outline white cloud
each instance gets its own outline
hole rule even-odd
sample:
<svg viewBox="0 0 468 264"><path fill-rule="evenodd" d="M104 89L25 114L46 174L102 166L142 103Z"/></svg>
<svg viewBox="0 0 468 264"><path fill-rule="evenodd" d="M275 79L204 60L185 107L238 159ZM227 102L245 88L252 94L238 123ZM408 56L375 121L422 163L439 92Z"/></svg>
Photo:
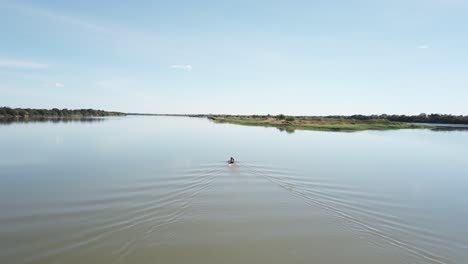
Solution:
<svg viewBox="0 0 468 264"><path fill-rule="evenodd" d="M55 87L62 88L66 86L62 83L58 82L56 84L55 82Z"/></svg>
<svg viewBox="0 0 468 264"><path fill-rule="evenodd" d="M174 69L178 69L183 70L190 71L192 70L192 66L187 64L188 65L173 65L169 66L169 68Z"/></svg>
<svg viewBox="0 0 468 264"><path fill-rule="evenodd" d="M422 45L417 47L419 49L427 49L431 48L427 45Z"/></svg>
<svg viewBox="0 0 468 264"><path fill-rule="evenodd" d="M49 65L41 63L39 63L31 61L11 60L12 59L0 59L0 67L14 68L23 69L44 69L49 68Z"/></svg>

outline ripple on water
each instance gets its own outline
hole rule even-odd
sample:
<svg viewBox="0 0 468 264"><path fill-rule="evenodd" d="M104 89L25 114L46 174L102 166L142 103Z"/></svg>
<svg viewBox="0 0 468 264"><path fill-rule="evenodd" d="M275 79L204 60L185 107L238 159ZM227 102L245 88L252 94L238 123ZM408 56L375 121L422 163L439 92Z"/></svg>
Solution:
<svg viewBox="0 0 468 264"><path fill-rule="evenodd" d="M293 196L304 201L309 205L316 206L343 220L347 228L356 232L364 232L370 235L368 244L376 249L383 249L387 246L391 245L407 252L419 263L432 263L443 264L447 263L442 256L410 242L417 241L419 245L429 244L436 249L442 243L447 243L449 238L434 232L431 230L418 227L417 223L407 221L399 216L390 214L391 209L404 210L411 216L411 208L399 203L394 203L382 194L376 193L366 193L352 186L340 185L319 177L309 177L285 168L276 169L269 166L249 165L245 168L253 175L264 178L279 188L288 192ZM405 241L397 236L402 233L418 238L411 241ZM422 239L425 243L418 241Z"/></svg>
<svg viewBox="0 0 468 264"><path fill-rule="evenodd" d="M271 188L282 191L312 207L320 209L339 221L339 228L344 228L354 233L365 242L370 249L382 252L389 246L399 249L412 257L412 263L450 263L434 249L438 247L449 255L461 246L450 242L450 238L433 230L418 226L412 219L416 217L412 207L379 193L366 191L356 186L341 184L320 175L309 175L302 172L284 167L240 162L235 166L230 167L219 163L178 168L171 173L138 179L128 185L111 187L79 200L66 201L57 207L37 214L19 216L1 219L1 223L21 229L34 222L30 230L38 237L45 233L37 229L42 226L46 231L55 226L56 232L68 232L68 236L57 236L2 250L2 257L17 255L29 256L23 263L50 263L60 259L71 252L75 254L86 254L106 247L115 263L123 262L144 244L147 248L160 246L159 242L145 243L153 240L163 228L167 228L197 215L207 213L202 210L187 216L186 214L197 198L199 204L216 204L219 208L231 203L237 203L239 212L250 213L245 215L229 215L231 221L244 220L252 221L255 211L246 211L257 208L248 204L243 200L229 201L222 198L225 192L238 192L239 197L250 192L271 192ZM239 182L243 182L242 189L239 189ZM391 213L396 211L405 212L398 214ZM208 189L212 196L207 193Z"/></svg>
<svg viewBox="0 0 468 264"><path fill-rule="evenodd" d="M6 223L10 226L16 222L17 226L22 227L21 223L27 224L34 223L32 232L42 233L36 228L41 226L40 222L44 222L43 226L49 225L48 230L57 224L67 226L70 233L70 226L76 226L69 236L50 237L44 240L38 240L25 246L16 245L14 249L2 249L2 257L21 254L30 256L23 263L51 262L70 252L96 250L113 237L119 237L123 234L127 235L126 240L111 252L117 261L129 253L137 241L150 235L159 228L175 223L181 219L184 213L190 205L204 190L208 188L224 166L220 168L219 164L185 169L164 177L148 178L142 181L136 181L131 185L105 189L94 195L84 199L65 202L56 208L37 214L1 219L2 223Z"/></svg>

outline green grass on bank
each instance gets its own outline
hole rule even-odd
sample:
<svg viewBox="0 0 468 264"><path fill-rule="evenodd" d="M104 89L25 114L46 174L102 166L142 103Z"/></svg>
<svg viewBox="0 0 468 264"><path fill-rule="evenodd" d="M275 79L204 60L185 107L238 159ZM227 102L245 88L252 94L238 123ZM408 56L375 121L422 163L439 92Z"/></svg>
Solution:
<svg viewBox="0 0 468 264"><path fill-rule="evenodd" d="M292 132L295 130L306 130L329 131L341 131L346 132L370 130L410 129L425 128L427 126L416 124L396 122L383 119L363 120L332 118L306 117L287 117L283 116L269 117L237 116L209 116L208 118L212 120L216 123L227 123L253 126L276 127L281 130Z"/></svg>

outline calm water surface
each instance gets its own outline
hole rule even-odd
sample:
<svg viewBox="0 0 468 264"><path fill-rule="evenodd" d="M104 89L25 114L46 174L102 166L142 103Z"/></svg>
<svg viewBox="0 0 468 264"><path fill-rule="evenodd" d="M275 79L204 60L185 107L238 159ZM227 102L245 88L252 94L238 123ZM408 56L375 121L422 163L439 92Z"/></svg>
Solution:
<svg viewBox="0 0 468 264"><path fill-rule="evenodd" d="M14 123L0 125L0 263L302 263L381 263L468 263L468 132L419 130L375 131L344 133L301 131L289 133L270 128L215 124L200 118L164 117L119 117L97 122L55 122ZM230 167L224 162L231 156L238 158L238 164Z"/></svg>

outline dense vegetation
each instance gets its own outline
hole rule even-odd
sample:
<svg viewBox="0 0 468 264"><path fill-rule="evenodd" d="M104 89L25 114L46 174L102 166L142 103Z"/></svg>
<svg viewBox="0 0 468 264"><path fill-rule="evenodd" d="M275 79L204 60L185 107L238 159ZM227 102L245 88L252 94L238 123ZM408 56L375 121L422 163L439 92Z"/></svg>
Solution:
<svg viewBox="0 0 468 264"><path fill-rule="evenodd" d="M14 108L4 107L0 107L0 118L63 118L72 118L89 117L93 117L114 116L125 115L124 113L116 112L110 112L101 110L87 109L76 109L78 110L60 109L54 108L49 110L47 109Z"/></svg>
<svg viewBox="0 0 468 264"><path fill-rule="evenodd" d="M454 115L440 114L430 114L428 115L423 113L419 115L409 115L411 116L403 115L367 115L369 116L363 115L341 116L328 116L323 118L341 118L345 119L366 120L385 119L391 121L399 122L422 123L429 123L436 124L434 123L445 124L468 124L468 116L458 115L459 116Z"/></svg>

